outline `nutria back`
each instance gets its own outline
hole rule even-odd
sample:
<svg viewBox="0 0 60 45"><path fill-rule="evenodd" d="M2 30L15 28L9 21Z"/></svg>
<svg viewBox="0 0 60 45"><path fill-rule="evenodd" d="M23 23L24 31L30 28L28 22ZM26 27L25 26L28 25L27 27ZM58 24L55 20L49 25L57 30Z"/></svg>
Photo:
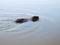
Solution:
<svg viewBox="0 0 60 45"><path fill-rule="evenodd" d="M18 19L14 22L19 23L23 23L29 21L26 19Z"/></svg>

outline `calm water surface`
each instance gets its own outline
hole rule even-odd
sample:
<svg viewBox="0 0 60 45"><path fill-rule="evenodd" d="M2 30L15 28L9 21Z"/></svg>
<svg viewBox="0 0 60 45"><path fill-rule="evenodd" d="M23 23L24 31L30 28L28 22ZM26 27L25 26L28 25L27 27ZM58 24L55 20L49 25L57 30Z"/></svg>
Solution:
<svg viewBox="0 0 60 45"><path fill-rule="evenodd" d="M0 44L3 45L60 45L60 5L59 0L47 0L49 1L45 0L46 1L42 0L44 1L40 1L36 0L38 1L31 1L33 2L29 1L32 3L19 4L19 0L18 3L11 4L10 6L10 3L8 3L9 5L5 4L6 5L1 4L3 5L0 5L1 6L0 9ZM29 18L33 16L35 16L36 15L40 17L40 20L36 22L29 21L25 23L21 24L18 24L14 22L16 19L21 18ZM13 5L15 6L12 6Z"/></svg>

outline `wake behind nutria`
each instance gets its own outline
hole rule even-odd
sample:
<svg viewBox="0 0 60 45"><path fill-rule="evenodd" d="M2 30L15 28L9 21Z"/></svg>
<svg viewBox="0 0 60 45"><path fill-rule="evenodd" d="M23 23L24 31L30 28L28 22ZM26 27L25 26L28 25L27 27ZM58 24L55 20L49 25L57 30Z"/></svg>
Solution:
<svg viewBox="0 0 60 45"><path fill-rule="evenodd" d="M14 22L18 23L22 23L26 22L30 20L34 22L38 21L39 19L39 17L37 16L33 16L30 18L24 18L18 19Z"/></svg>

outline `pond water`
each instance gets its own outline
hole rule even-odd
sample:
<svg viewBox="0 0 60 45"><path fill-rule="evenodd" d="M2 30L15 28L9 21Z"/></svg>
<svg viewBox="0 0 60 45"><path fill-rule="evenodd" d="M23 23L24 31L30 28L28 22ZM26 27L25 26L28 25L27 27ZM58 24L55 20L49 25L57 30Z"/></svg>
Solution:
<svg viewBox="0 0 60 45"><path fill-rule="evenodd" d="M19 4L19 0L17 0L17 3L16 0L14 1L16 2L14 2L11 0L13 3L14 4L4 2L7 4L2 4L1 2L0 7L1 5L0 10L0 44L3 45L60 45L60 5L59 0L44 0L46 1L42 0L43 1L39 0L37 0L33 1L35 0L31 1L33 0L29 1L26 0L24 4L24 1L21 1ZM25 23L19 24L15 23L14 21L19 18L29 18L33 16L39 16L39 21L35 22L29 21Z"/></svg>

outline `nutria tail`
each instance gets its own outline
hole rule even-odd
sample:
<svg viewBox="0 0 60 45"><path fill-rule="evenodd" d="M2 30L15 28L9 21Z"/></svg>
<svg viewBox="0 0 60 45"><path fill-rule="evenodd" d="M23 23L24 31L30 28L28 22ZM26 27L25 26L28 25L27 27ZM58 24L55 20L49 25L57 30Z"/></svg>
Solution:
<svg viewBox="0 0 60 45"><path fill-rule="evenodd" d="M37 16L33 16L31 19L31 21L35 22L39 20L39 17Z"/></svg>

